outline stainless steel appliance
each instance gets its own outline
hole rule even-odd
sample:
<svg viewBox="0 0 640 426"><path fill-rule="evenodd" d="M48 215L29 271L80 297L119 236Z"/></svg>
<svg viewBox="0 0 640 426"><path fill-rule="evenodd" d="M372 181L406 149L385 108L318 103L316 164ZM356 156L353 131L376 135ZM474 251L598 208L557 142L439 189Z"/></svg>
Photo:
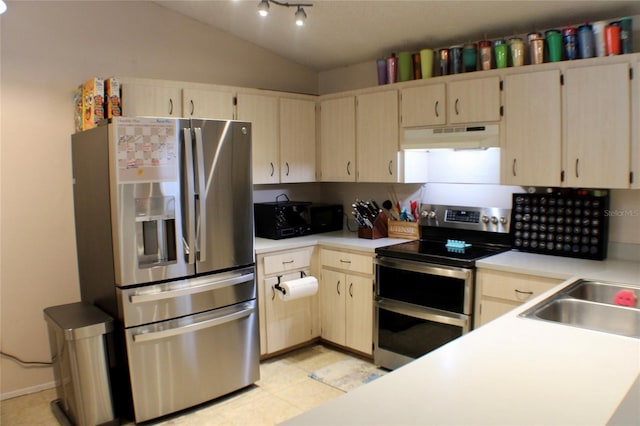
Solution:
<svg viewBox="0 0 640 426"><path fill-rule="evenodd" d="M117 342L111 367L112 391L118 416L133 417L136 422L153 419L215 398L253 383L259 379L259 339L254 260L251 161L251 125L245 122L122 117L109 124L72 136L72 153L76 229L81 297L116 318L114 332Z"/></svg>
<svg viewBox="0 0 640 426"><path fill-rule="evenodd" d="M374 261L376 266L375 328L374 339L374 363L388 368L395 369L459 337L472 329L475 286L475 264L476 260L510 249L509 238L509 209L428 205L421 207L420 229L421 239L376 249L377 256Z"/></svg>

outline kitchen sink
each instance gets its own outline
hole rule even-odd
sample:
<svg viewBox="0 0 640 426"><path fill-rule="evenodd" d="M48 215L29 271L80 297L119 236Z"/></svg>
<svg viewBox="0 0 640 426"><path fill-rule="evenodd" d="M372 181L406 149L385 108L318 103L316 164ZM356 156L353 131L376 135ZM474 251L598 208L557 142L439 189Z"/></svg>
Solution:
<svg viewBox="0 0 640 426"><path fill-rule="evenodd" d="M640 338L640 302L633 303L633 299L640 299L640 286L595 281L579 280L539 303L521 314L522 317L553 322L603 332L636 338ZM623 306L616 304L614 300L620 303L620 294L627 296L621 299L631 306Z"/></svg>

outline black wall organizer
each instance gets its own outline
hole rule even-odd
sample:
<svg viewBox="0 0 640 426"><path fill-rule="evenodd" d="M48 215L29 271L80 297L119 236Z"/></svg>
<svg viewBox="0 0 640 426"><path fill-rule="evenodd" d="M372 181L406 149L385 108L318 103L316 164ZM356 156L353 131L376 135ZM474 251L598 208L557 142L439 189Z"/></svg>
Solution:
<svg viewBox="0 0 640 426"><path fill-rule="evenodd" d="M609 215L609 198L605 191L575 190L559 190L549 193L513 193L510 234L513 248L521 251L560 256L597 260L604 260L607 254Z"/></svg>

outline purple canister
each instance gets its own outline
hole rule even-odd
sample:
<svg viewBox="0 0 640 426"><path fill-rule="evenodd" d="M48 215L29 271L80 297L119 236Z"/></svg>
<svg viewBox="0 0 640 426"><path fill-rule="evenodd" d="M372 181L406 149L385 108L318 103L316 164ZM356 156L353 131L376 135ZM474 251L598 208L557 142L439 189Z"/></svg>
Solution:
<svg viewBox="0 0 640 426"><path fill-rule="evenodd" d="M381 58L383 59L377 59L377 67L378 83L379 85L383 85L387 83L387 62L385 58Z"/></svg>
<svg viewBox="0 0 640 426"><path fill-rule="evenodd" d="M445 76L443 75L448 75L449 69L449 49L444 48L439 50L439 65L440 75Z"/></svg>
<svg viewBox="0 0 640 426"><path fill-rule="evenodd" d="M577 32L576 28L572 27L565 27L562 32L563 36L564 55L566 60L572 60L577 59Z"/></svg>
<svg viewBox="0 0 640 426"><path fill-rule="evenodd" d="M592 26L588 24L585 24L578 27L578 45L579 57L582 59L590 58L595 56L595 43L593 31Z"/></svg>

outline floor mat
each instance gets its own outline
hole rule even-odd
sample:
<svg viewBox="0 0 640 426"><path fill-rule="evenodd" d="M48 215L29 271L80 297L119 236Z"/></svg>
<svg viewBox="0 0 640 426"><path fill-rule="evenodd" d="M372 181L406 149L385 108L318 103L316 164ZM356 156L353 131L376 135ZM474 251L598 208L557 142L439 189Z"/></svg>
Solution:
<svg viewBox="0 0 640 426"><path fill-rule="evenodd" d="M312 372L309 375L311 378L343 391L348 392L353 389L385 375L387 371L379 368L368 362L353 358L346 358Z"/></svg>

